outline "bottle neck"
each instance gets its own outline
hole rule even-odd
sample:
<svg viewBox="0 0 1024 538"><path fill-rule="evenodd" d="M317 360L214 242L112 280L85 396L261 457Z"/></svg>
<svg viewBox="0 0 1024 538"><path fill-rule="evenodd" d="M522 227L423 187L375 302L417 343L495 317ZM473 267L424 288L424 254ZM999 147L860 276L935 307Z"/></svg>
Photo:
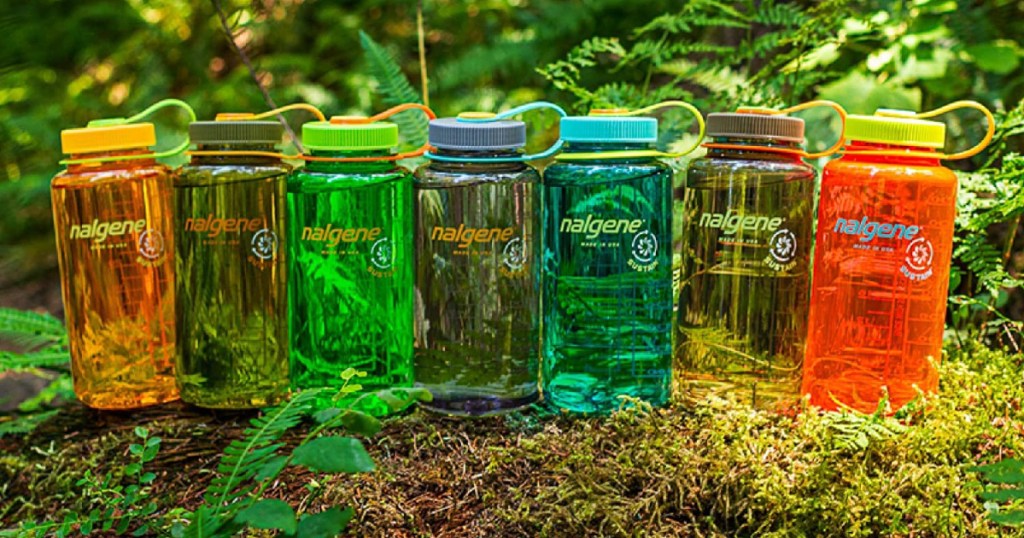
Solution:
<svg viewBox="0 0 1024 538"><path fill-rule="evenodd" d="M650 151L655 149L651 143L604 142L567 142L563 148L561 154L600 153L624 151ZM640 163L647 162L657 159L653 156L639 156L635 157L626 157L614 159L595 159L594 162L606 163L611 162L617 162ZM576 162L587 162L585 161L573 161Z"/></svg>
<svg viewBox="0 0 1024 538"><path fill-rule="evenodd" d="M103 158L108 160L83 163L69 163L66 170L70 173L93 172L97 171L121 169L146 167L156 165L156 160L152 158L143 158L123 159L127 157L151 154L152 152L146 148L135 148L131 149L123 149L101 152L96 152L80 154L73 154L69 156L69 160Z"/></svg>
<svg viewBox="0 0 1024 538"><path fill-rule="evenodd" d="M489 159L504 159L521 157L523 153L522 148L493 150L457 150L437 148L432 152L436 155L453 159L466 159L462 161L451 161L433 160L430 166L442 170L454 170L464 172L486 171L497 172L516 172L524 169L528 166L523 162L517 161L494 161Z"/></svg>
<svg viewBox="0 0 1024 538"><path fill-rule="evenodd" d="M255 152L278 153L273 143L259 144L210 144L200 143L196 145L196 151L224 152L216 155L192 155L190 162L194 165L274 165L282 162L280 157L265 155L257 155L245 154L249 152Z"/></svg>
<svg viewBox="0 0 1024 538"><path fill-rule="evenodd" d="M376 158L381 160L348 162L342 161L323 161L311 160L306 162L305 169L309 171L318 172L343 173L384 173L395 170L397 166L395 161L382 160L393 155L391 151L386 149L379 150L312 150L308 152L309 156L335 159L350 158Z"/></svg>
<svg viewBox="0 0 1024 538"><path fill-rule="evenodd" d="M904 145L875 143L852 140L845 146L842 159L851 162L865 162L935 167L941 165L940 156L936 149ZM913 152L917 155L908 156L900 155L882 155L859 153L869 151ZM929 154L935 157L925 156Z"/></svg>
<svg viewBox="0 0 1024 538"><path fill-rule="evenodd" d="M772 138L767 138L713 137L711 143L734 146L730 148L718 148L714 147L708 148L707 157L711 158L778 161L793 162L802 162L800 154L801 148L800 143ZM788 150L786 151L771 151L773 150Z"/></svg>

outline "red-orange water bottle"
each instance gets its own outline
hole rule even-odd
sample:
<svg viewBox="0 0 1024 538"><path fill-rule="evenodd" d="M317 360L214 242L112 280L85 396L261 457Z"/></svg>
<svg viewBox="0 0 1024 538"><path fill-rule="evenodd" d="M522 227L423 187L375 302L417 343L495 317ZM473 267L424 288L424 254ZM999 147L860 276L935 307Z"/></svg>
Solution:
<svg viewBox="0 0 1024 538"><path fill-rule="evenodd" d="M873 412L887 391L892 410L898 409L922 392L934 392L938 386L937 364L940 360L956 209L957 179L953 172L940 164L941 160L964 158L978 153L989 143L995 126L990 112L977 102L958 102L925 114L880 110L873 116L848 115L846 130L847 145L842 157L827 164L822 175L812 282L808 340L803 373L802 392L810 395L810 404L831 410L848 407L864 412ZM945 140L945 124L923 120L964 106L984 111L990 125L985 139L970 150L950 155L941 153Z"/></svg>

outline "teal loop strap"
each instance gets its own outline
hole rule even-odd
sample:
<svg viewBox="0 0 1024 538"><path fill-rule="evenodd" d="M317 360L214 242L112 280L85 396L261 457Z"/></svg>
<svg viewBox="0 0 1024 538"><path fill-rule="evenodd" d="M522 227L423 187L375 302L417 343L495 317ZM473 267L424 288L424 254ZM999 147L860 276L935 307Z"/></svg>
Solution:
<svg viewBox="0 0 1024 538"><path fill-rule="evenodd" d="M148 107L142 111L128 118L110 118L90 121L87 127L108 127L135 123L167 107L177 107L186 111L189 117L189 122L195 122L197 118L193 109L188 103L177 99L164 99ZM180 154L187 150L190 144L189 136L186 130L184 141L170 149L160 152L120 156L110 156L76 159L67 159L59 161L61 165L144 159L156 159L168 157Z"/></svg>
<svg viewBox="0 0 1024 538"><path fill-rule="evenodd" d="M432 151L426 151L423 155L432 160L444 162L497 163L506 162L524 162L546 158L556 154L562 147L564 142L560 137L554 144L543 151L538 153L519 155L507 157L453 157L438 155ZM457 117L458 122L473 123L483 123L497 121L510 118L531 111L541 109L547 109L555 111L561 117L566 117L567 113L558 105L544 101L535 101L489 117Z"/></svg>

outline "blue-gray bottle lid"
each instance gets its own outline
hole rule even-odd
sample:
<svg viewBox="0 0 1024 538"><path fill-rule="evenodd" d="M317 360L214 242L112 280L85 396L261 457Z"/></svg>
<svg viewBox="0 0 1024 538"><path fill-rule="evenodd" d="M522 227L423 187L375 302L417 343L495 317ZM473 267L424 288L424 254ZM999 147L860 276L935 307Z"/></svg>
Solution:
<svg viewBox="0 0 1024 538"><path fill-rule="evenodd" d="M500 150L517 149L526 145L526 127L524 121L504 120L484 122L475 122L461 121L457 118L442 118L429 121L429 144L439 149L473 151Z"/></svg>

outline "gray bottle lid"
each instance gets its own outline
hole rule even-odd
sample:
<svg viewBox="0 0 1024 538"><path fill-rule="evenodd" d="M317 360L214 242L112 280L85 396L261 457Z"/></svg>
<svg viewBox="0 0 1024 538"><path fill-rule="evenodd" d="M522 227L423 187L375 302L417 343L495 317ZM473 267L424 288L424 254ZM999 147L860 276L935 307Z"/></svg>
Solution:
<svg viewBox="0 0 1024 538"><path fill-rule="evenodd" d="M707 116L706 129L706 135L713 138L717 137L759 139L770 139L800 143L804 141L805 124L803 119L777 114L741 113L712 113Z"/></svg>
<svg viewBox="0 0 1024 538"><path fill-rule="evenodd" d="M441 118L430 121L429 126L429 144L439 149L475 151L519 149L526 144L526 127L524 121L504 120L484 122L461 121L457 118Z"/></svg>

